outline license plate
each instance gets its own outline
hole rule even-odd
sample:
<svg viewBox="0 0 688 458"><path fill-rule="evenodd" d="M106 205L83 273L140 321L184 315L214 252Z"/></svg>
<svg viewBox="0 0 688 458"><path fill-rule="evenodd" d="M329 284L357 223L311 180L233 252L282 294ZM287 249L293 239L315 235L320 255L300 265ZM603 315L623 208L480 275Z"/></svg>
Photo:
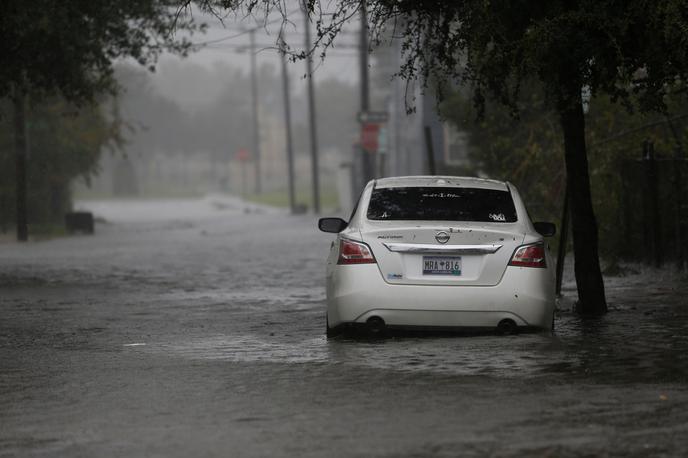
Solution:
<svg viewBox="0 0 688 458"><path fill-rule="evenodd" d="M446 275L461 276L461 257L455 256L423 256L423 275Z"/></svg>

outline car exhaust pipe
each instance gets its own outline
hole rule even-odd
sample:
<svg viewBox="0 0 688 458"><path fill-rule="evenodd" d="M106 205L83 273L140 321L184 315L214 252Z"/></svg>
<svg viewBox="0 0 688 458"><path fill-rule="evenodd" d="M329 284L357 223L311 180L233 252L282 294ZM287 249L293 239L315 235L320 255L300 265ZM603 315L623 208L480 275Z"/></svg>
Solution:
<svg viewBox="0 0 688 458"><path fill-rule="evenodd" d="M499 334L504 335L510 335L517 334L518 327L514 320L510 319L503 319L498 323L497 328Z"/></svg>
<svg viewBox="0 0 688 458"><path fill-rule="evenodd" d="M386 330L386 326L385 322L381 317L377 316L372 316L366 321L366 325L368 333L373 336L380 336L384 334Z"/></svg>

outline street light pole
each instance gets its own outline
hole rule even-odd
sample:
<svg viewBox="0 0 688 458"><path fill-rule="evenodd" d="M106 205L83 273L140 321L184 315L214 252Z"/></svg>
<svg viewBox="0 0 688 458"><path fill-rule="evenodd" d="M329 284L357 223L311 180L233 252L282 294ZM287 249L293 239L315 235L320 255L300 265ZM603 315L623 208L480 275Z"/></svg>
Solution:
<svg viewBox="0 0 688 458"><path fill-rule="evenodd" d="M305 37L305 49L307 53L306 61L307 75L306 73L310 132L310 145L312 174L313 210L315 214L319 214L321 210L320 200L319 183L318 149L317 138L316 114L312 70L312 55L310 51L312 45L310 33L309 13L305 4L302 5L304 15Z"/></svg>
<svg viewBox="0 0 688 458"><path fill-rule="evenodd" d="M360 66L360 95L361 99L360 104L362 113L369 112L369 80L368 57L368 35L367 12L366 2L365 1L361 3L361 22L359 50Z"/></svg>
<svg viewBox="0 0 688 458"><path fill-rule="evenodd" d="M288 178L289 201L291 214L295 213L296 207L295 201L294 172L294 161L291 125L290 93L288 71L287 66L285 44L281 32L279 39L282 77L285 117L286 144L287 154Z"/></svg>
<svg viewBox="0 0 688 458"><path fill-rule="evenodd" d="M256 58L255 29L249 29L250 45L250 76L251 82L252 104L253 130L253 155L255 167L255 193L258 194L262 192L261 179L261 162L259 130L258 103L258 92L257 81Z"/></svg>
<svg viewBox="0 0 688 458"><path fill-rule="evenodd" d="M368 51L368 26L366 1L361 2L361 9L360 13L361 22L359 50L360 68L360 113L367 113L369 110L369 86ZM360 150L362 165L362 174L364 178L363 186L373 178L372 152L366 152L361 146Z"/></svg>

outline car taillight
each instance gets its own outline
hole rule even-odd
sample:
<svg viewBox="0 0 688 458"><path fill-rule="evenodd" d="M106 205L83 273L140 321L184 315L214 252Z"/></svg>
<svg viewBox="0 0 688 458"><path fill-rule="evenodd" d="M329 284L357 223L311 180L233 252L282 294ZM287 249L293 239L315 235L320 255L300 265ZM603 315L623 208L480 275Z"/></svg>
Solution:
<svg viewBox="0 0 688 458"><path fill-rule="evenodd" d="M529 267L537 267L542 268L546 267L544 243L537 243L535 244L522 246L516 249L509 263L510 266Z"/></svg>
<svg viewBox="0 0 688 458"><path fill-rule="evenodd" d="M356 264L375 263L376 261L370 249L366 244L349 240L341 239L340 242L340 246L338 264Z"/></svg>

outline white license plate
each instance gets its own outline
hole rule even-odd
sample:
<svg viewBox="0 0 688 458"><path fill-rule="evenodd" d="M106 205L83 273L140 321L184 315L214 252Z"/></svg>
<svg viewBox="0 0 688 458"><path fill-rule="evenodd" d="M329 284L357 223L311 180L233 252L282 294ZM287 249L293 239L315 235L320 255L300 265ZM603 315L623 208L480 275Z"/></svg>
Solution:
<svg viewBox="0 0 688 458"><path fill-rule="evenodd" d="M423 256L423 275L446 275L461 276L461 256Z"/></svg>

